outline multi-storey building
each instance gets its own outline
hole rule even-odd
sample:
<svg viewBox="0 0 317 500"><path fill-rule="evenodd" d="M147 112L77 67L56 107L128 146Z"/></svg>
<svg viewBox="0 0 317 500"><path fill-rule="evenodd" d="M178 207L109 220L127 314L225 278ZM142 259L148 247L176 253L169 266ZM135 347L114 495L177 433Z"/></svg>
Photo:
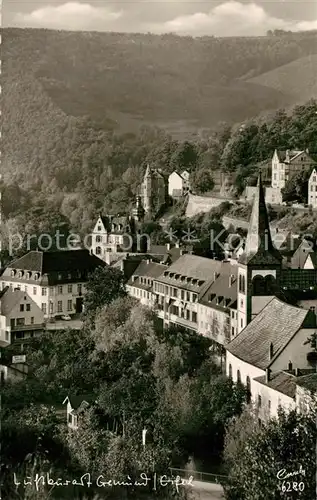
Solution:
<svg viewBox="0 0 317 500"><path fill-rule="evenodd" d="M317 209L317 172L315 168L314 168L310 176L308 184L308 203L313 209Z"/></svg>
<svg viewBox="0 0 317 500"><path fill-rule="evenodd" d="M140 187L140 194L142 203L145 213L146 218L150 219L154 219L158 215L160 211L168 202L168 181L164 174L158 169L151 168L149 164L146 169L145 175L142 183Z"/></svg>
<svg viewBox="0 0 317 500"><path fill-rule="evenodd" d="M189 181L189 172L185 171L180 174L175 171L170 174L168 181L168 194L173 198L179 198L184 196L188 193L190 188Z"/></svg>
<svg viewBox="0 0 317 500"><path fill-rule="evenodd" d="M67 314L72 315L76 313L81 313L83 309L83 298L85 291L85 285L89 278L89 274L97 268L106 264L96 257L90 254L88 250L71 250L67 251L48 252L44 251L31 251L22 257L10 263L2 274L0 279L2 289L8 286L13 290L18 289L27 293L43 312L45 318L53 318Z"/></svg>
<svg viewBox="0 0 317 500"><path fill-rule="evenodd" d="M1 314L5 316L6 322L6 328L11 334L11 343L15 340L34 336L35 334L44 330L44 314L40 307L36 303L26 292L16 288L12 290L8 285L0 293Z"/></svg>
<svg viewBox="0 0 317 500"><path fill-rule="evenodd" d="M314 159L310 156L308 150L287 150L285 151L275 150L272 160L272 188L277 188L281 189L285 187L286 182L296 173L307 168L312 166L316 163Z"/></svg>
<svg viewBox="0 0 317 500"><path fill-rule="evenodd" d="M135 270L130 278L127 283L126 287L129 294L133 297L138 299L142 304L146 305L151 308L155 307L157 295L153 291L153 281L159 277L167 268L167 266L163 264L153 262L149 259L141 262Z"/></svg>

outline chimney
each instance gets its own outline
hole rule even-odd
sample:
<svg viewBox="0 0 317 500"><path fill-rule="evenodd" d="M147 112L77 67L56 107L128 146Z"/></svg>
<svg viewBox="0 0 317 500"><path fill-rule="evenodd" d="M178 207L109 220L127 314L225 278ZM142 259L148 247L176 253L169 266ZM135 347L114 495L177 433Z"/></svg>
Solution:
<svg viewBox="0 0 317 500"><path fill-rule="evenodd" d="M288 371L292 371L293 370L293 366L291 361L289 361L288 366Z"/></svg>
<svg viewBox="0 0 317 500"><path fill-rule="evenodd" d="M169 243L166 244L167 251L169 251L171 248L171 244Z"/></svg>
<svg viewBox="0 0 317 500"><path fill-rule="evenodd" d="M268 368L266 368L266 383L269 383L270 379L271 370Z"/></svg>
<svg viewBox="0 0 317 500"><path fill-rule="evenodd" d="M295 368L295 376L298 377L300 376L300 372L299 368Z"/></svg>
<svg viewBox="0 0 317 500"><path fill-rule="evenodd" d="M273 344L271 341L269 348L269 357L270 361L272 359L274 354Z"/></svg>
<svg viewBox="0 0 317 500"><path fill-rule="evenodd" d="M235 279L235 276L231 274L229 277L229 287L232 287L233 284Z"/></svg>

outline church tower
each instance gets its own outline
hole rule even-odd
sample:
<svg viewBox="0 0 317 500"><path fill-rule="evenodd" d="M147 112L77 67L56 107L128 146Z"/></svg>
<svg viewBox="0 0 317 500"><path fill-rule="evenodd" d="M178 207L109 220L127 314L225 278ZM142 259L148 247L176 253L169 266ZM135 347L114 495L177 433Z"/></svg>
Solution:
<svg viewBox="0 0 317 500"><path fill-rule="evenodd" d="M145 211L142 205L142 200L140 194L138 193L136 197L136 203L132 211L132 214L135 220L139 222L142 222L144 219Z"/></svg>
<svg viewBox="0 0 317 500"><path fill-rule="evenodd" d="M282 257L278 250L273 246L271 235L267 210L265 200L264 191L260 174L258 180L257 189L255 194L246 242L244 252L239 259L238 264L238 302L237 306L238 314L238 334L250 322L255 314L264 307L265 303L264 297L269 297L274 296L279 293L280 287L280 279L282 264Z"/></svg>
<svg viewBox="0 0 317 500"><path fill-rule="evenodd" d="M148 163L146 170L144 178L142 187L143 189L143 206L145 213L149 216L151 216L152 208L152 200L153 178L153 174L149 164Z"/></svg>

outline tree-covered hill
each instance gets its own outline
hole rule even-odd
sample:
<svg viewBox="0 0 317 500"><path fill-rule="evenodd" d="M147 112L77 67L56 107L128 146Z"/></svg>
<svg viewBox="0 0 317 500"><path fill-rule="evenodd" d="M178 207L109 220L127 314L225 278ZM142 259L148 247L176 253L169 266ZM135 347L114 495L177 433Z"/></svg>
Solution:
<svg viewBox="0 0 317 500"><path fill-rule="evenodd" d="M299 60L311 54L317 53L317 34L308 33L292 34L285 36L250 38L223 38L205 37L196 39L171 35L74 32L24 29L4 29L3 34L3 70L11 84L19 70L35 79L50 97L56 106L72 116L87 116L100 123L107 129L134 131L140 124L153 124L171 130L182 126L185 133L199 128L214 127L220 120L232 123L257 115L262 112L298 103L298 96L280 89L270 88L256 81L246 81L246 78L256 77L293 61ZM306 93L306 98L315 97Z"/></svg>
<svg viewBox="0 0 317 500"><path fill-rule="evenodd" d="M254 170L254 165L270 159L274 148L307 148L317 152L316 134L317 104L313 101L288 112L277 111L280 102L275 103L272 113L255 118L260 100L255 99L252 111L241 98L241 78L253 76L299 57L303 58L317 48L315 34L305 34L249 39L180 38L170 35L162 36L101 33L73 33L42 30L26 30L4 29L3 34L1 115L2 127L1 170L4 178L3 211L12 231L37 233L53 221L53 226L66 225L75 230L90 231L98 212L113 213L129 210L148 163L163 170L167 175L176 169L191 171L194 189L200 189L198 180L208 177L212 186L218 170L238 171L241 187ZM176 129L187 131L189 124L196 129L214 118L213 110L227 108L229 120L212 129L208 122L207 133L186 141L172 138L166 131L173 122ZM253 118L232 126L238 108L252 114ZM219 89L206 102L206 85ZM195 121L171 121L177 116L193 116L195 111ZM230 98L221 100L219 92L222 87L230 91ZM130 111L127 129L133 131L122 133L122 125L128 116L126 104ZM159 115L161 128L153 126Z"/></svg>

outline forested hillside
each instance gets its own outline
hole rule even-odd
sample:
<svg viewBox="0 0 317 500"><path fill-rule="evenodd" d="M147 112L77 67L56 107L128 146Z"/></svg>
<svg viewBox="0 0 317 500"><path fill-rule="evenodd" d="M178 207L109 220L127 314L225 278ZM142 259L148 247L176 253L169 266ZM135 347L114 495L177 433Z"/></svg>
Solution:
<svg viewBox="0 0 317 500"><path fill-rule="evenodd" d="M168 173L177 168L189 169L197 180L208 171L211 176L213 170L238 171L241 186L254 169L254 164L269 159L275 147L302 147L317 151L316 134L317 105L313 101L292 111L266 112L286 104L274 90L274 100L266 101L266 92L252 93L241 80L261 74L317 51L316 34L306 33L281 37L226 39L165 36L100 33L75 33L34 30L4 29L3 33L2 102L2 173L4 177L4 214L12 228L35 232L46 229L49 221L85 231L89 231L98 211L112 213L126 210L130 207L148 161ZM188 141L172 138L167 131L174 122L181 131L190 123L196 129L206 128L206 132ZM121 133L127 123L129 132ZM231 125L243 119L242 125ZM247 116L260 116L245 120ZM265 109L266 116L259 114Z"/></svg>

